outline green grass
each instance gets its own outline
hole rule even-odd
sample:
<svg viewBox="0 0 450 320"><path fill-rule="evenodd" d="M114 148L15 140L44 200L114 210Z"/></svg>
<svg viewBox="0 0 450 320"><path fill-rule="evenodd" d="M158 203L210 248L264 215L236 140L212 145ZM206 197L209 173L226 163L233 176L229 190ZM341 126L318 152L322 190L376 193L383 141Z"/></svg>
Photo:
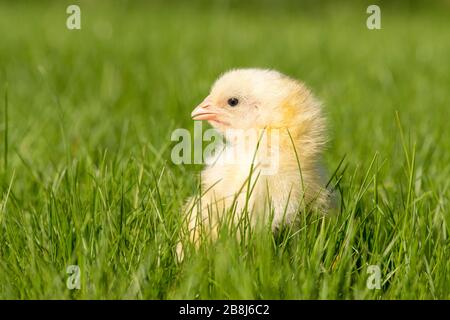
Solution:
<svg viewBox="0 0 450 320"><path fill-rule="evenodd" d="M108 5L82 2L82 30L70 31L65 28L67 2L52 2L0 3L0 90L2 98L0 125L2 161L0 170L0 298L131 299L211 298L260 299L400 299L450 298L450 178L449 92L450 84L448 31L450 27L449 6L443 3L419 10L415 5L382 6L382 30L370 31L365 26L367 3L359 2L352 6L277 4L268 1L239 6L238 1L169 6L118 1ZM253 232L240 243L224 232L216 243L202 246L197 253L189 250L182 264L177 264L174 249L180 229L180 210L186 198L196 192L198 166L175 166L170 159L170 133L176 128L193 128L190 111L207 93L212 81L228 68L249 66L274 68L305 81L324 102L330 126L331 141L325 155L325 165L343 197L339 212L330 216L301 215L299 227L274 236L268 231ZM67 290L66 267L75 264L81 268L81 290ZM366 285L369 265L379 265L382 276L381 290L369 290Z"/></svg>

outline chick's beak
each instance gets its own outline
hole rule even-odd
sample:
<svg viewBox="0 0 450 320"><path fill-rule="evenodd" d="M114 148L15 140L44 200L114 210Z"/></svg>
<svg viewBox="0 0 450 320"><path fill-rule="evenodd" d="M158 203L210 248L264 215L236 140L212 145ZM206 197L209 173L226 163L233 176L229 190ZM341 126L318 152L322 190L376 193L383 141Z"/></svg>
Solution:
<svg viewBox="0 0 450 320"><path fill-rule="evenodd" d="M212 104L210 96L208 96L192 111L191 116L193 120L213 120L216 118L217 114L212 108Z"/></svg>

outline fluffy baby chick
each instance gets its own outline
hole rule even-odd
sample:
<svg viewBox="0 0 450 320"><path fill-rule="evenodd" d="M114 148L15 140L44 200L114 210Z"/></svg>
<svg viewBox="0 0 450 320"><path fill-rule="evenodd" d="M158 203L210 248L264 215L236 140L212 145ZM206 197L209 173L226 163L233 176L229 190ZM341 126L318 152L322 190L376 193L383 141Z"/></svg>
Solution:
<svg viewBox="0 0 450 320"><path fill-rule="evenodd" d="M321 152L326 141L325 132L325 120L322 114L321 106L304 84L274 70L250 69L236 69L223 74L214 84L209 94L204 100L192 113L193 120L206 120L226 137L231 129L239 133L228 140L223 151L213 159L209 159L207 167L201 172L202 194L188 200L185 211L191 241L197 242L202 232L206 232L208 236L215 237L219 221L230 214L236 223L246 211L254 224L257 220L268 221L269 216L274 230L284 223L292 223L299 212L309 208L324 210L327 206L328 195L325 189L319 164ZM260 132L257 141L253 140L254 145L247 145L246 132ZM277 164L276 169L262 172L276 160ZM228 161L230 154L237 155L234 161Z"/></svg>

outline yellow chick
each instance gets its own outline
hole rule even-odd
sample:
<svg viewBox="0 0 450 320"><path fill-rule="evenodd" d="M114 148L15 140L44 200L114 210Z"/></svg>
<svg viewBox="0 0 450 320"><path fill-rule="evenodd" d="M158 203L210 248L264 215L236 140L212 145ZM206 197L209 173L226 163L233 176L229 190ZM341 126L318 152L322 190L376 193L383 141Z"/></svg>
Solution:
<svg viewBox="0 0 450 320"><path fill-rule="evenodd" d="M292 223L299 213L309 208L324 211L327 207L328 197L320 167L320 156L326 142L325 128L326 122L321 110L321 105L304 84L274 70L252 69L236 69L225 73L215 82L209 94L204 100L192 113L193 120L206 120L228 140L222 152L207 160L208 165L201 173L201 195L189 199L184 209L191 241L197 242L202 232L213 238L217 235L217 226L222 219L231 219L235 224L246 212L250 218L251 223L271 221L273 231L285 223ZM182 249L180 244L176 250L180 254Z"/></svg>

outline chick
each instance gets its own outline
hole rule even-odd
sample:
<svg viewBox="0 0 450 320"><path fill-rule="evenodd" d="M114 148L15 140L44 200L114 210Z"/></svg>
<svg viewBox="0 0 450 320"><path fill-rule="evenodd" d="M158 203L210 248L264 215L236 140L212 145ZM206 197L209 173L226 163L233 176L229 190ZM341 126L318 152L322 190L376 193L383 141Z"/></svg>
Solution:
<svg viewBox="0 0 450 320"><path fill-rule="evenodd" d="M276 230L281 224L293 222L298 213L310 208L323 211L327 208L328 194L325 188L320 166L320 156L326 142L326 122L321 110L321 105L304 84L274 70L252 69L236 69L225 73L215 82L209 94L204 100L192 113L193 120L206 120L226 137L230 137L222 152L205 162L209 163L201 173L201 194L188 200L184 210L191 240L197 243L202 232L213 238L217 236L217 226L221 220L230 215L233 222L239 221L246 212L249 214L251 223L271 221L272 229ZM248 145L247 132L259 132L258 138L252 147ZM264 175L264 169L271 165L275 158L277 162L276 169ZM226 161L232 154L237 155L234 162ZM238 133L237 135L226 135L231 129ZM178 253L183 249L179 244ZM257 146L265 146L264 151Z"/></svg>

